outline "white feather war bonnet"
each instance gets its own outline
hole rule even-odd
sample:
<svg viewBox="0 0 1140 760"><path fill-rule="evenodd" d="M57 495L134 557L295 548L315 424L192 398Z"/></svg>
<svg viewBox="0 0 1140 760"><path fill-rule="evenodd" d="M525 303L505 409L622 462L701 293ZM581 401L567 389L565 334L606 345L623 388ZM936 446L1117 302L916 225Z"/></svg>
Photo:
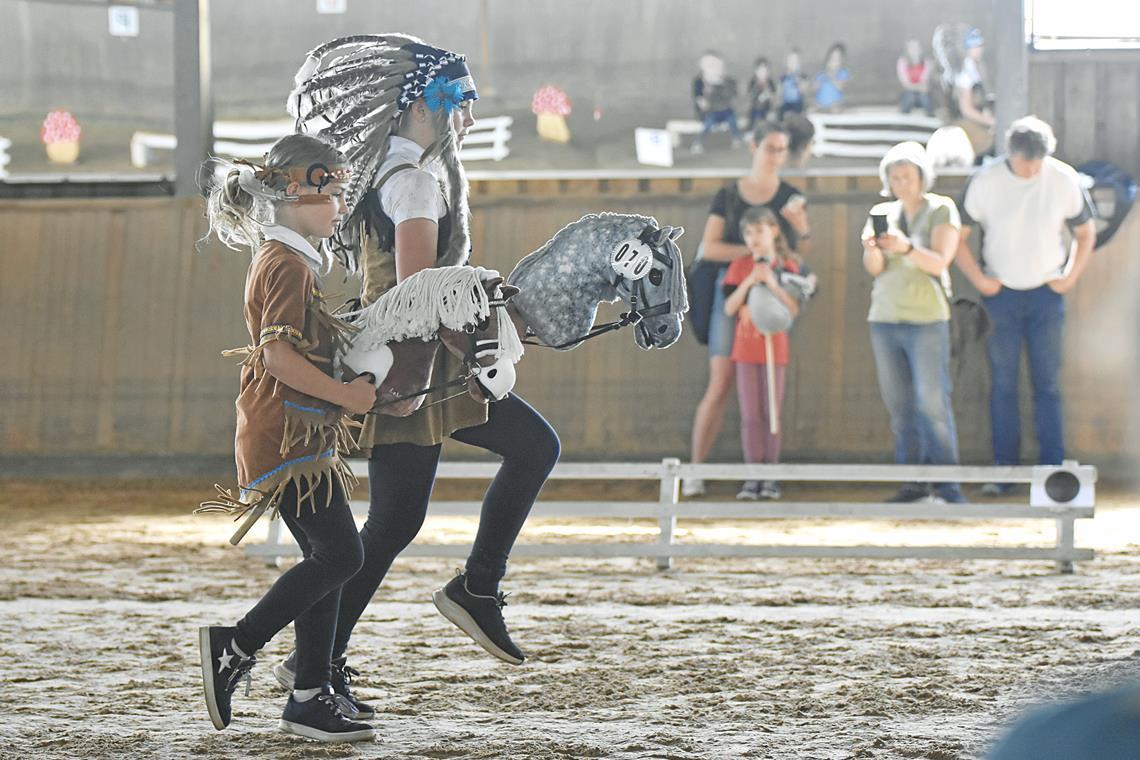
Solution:
<svg viewBox="0 0 1140 760"><path fill-rule="evenodd" d="M401 117L416 100L423 98L431 116L437 138L423 153L419 165L441 157L445 168L449 210L454 216L447 254L440 258L440 265L465 264L470 244L466 177L458 157L458 147L450 115L466 101L479 97L464 55L431 46L414 37L397 33L342 37L323 44L311 51L297 73L287 107L298 132L317 134L344 152L354 172L344 196L348 212L328 246L350 271L357 270L362 222L367 222L366 198L378 185L377 171L387 156L392 135L397 131Z"/></svg>

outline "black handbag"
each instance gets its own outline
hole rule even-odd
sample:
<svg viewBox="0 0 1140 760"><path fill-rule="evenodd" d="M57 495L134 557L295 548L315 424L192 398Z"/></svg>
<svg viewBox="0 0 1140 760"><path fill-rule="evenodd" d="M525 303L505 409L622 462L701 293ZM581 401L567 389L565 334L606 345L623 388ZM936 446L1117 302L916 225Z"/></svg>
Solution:
<svg viewBox="0 0 1140 760"><path fill-rule="evenodd" d="M686 274L686 284L689 302L689 310L686 317L697 340L702 345L708 344L716 284L719 274L728 264L703 259L703 245L698 247L696 255Z"/></svg>

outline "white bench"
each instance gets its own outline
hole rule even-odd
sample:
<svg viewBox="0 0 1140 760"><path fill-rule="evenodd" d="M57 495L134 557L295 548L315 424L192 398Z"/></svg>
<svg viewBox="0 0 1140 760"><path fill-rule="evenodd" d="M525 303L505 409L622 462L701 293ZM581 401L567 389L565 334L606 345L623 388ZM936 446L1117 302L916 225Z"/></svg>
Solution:
<svg viewBox="0 0 1140 760"><path fill-rule="evenodd" d="M1027 559L1056 561L1059 572L1072 572L1073 562L1093 559L1093 550L1074 547L1074 520L1094 517L1096 469L1069 461L1060 467L948 467L883 465L743 464L683 464L675 458L656 463L615 463L559 464L551 475L552 479L587 480L658 480L659 499L651 502L617 501L538 501L531 513L537 517L656 518L659 532L654 543L553 543L516 545L511 556L574 557L653 557L662 569L670 566L672 557L817 557L960 559ZM1056 544L1048 547L751 545L692 543L677 544L674 539L677 519L712 519L818 518L956 521L1045 519L1056 521ZM740 502L680 501L679 484L683 476L715 480L773 479L796 482L1007 482L1031 484L1029 504L972 503L968 504L828 502ZM276 562L278 557L299 555L299 550L277 520L272 520L264 543L246 545L246 553ZM497 463L441 462L436 477L490 479L499 470ZM1045 494L1044 483L1056 473L1071 473L1082 486L1066 504L1055 504ZM467 544L412 544L404 553L411 556L465 557L469 550ZM480 502L432 502L429 514L436 516L479 516ZM358 477L367 477L367 462L352 462L352 470ZM365 515L369 506L367 501L352 501L354 514Z"/></svg>
<svg viewBox="0 0 1140 760"><path fill-rule="evenodd" d="M280 137L294 133L294 123L290 120L271 121L215 121L214 126L214 154L241 158L258 158L264 155ZM510 116L477 119L465 139L460 153L463 160L501 160L509 155L510 127L513 121ZM177 145L177 137L171 134L137 131L131 136L130 155L132 166L142 169L153 160L152 153L157 150L173 151Z"/></svg>
<svg viewBox="0 0 1140 760"><path fill-rule="evenodd" d="M464 139L460 153L462 161L491 160L498 162L510 155L508 143L512 135L510 128L513 124L513 118L508 116L478 118Z"/></svg>
<svg viewBox="0 0 1140 760"><path fill-rule="evenodd" d="M681 146L681 138L685 135L699 135L703 129L703 122L695 119L673 119L666 122L665 129L671 136L674 149ZM743 134L748 133L749 117L739 116L736 123ZM727 126L722 123L714 126L714 131L726 130Z"/></svg>
<svg viewBox="0 0 1140 760"><path fill-rule="evenodd" d="M7 168L6 168L10 161L10 157L8 151L11 146L11 140L1 137L0 138L0 179L7 178L8 174Z"/></svg>
<svg viewBox="0 0 1140 760"><path fill-rule="evenodd" d="M812 113L807 116L815 128L812 155L822 156L873 158L882 158L893 145L908 140L913 140L925 145L935 130L943 125L939 119L921 114L904 114L896 110L880 109L855 109L839 113Z"/></svg>

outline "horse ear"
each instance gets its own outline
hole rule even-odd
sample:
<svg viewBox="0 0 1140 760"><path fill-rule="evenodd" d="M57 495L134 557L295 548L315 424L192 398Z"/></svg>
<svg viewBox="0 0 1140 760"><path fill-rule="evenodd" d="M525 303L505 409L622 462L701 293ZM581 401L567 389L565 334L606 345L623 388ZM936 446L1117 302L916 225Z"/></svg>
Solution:
<svg viewBox="0 0 1140 760"><path fill-rule="evenodd" d="M481 282L486 293L493 294L496 288L500 286L504 281L504 277L498 276Z"/></svg>
<svg viewBox="0 0 1140 760"><path fill-rule="evenodd" d="M668 239L673 227L666 226L659 230L654 237L654 245L658 246L664 243Z"/></svg>
<svg viewBox="0 0 1140 760"><path fill-rule="evenodd" d="M675 241L681 237L684 233L684 227L674 227L670 228L669 239Z"/></svg>
<svg viewBox="0 0 1140 760"><path fill-rule="evenodd" d="M517 295L521 291L518 287L511 285L503 284L501 287L502 300L507 301Z"/></svg>

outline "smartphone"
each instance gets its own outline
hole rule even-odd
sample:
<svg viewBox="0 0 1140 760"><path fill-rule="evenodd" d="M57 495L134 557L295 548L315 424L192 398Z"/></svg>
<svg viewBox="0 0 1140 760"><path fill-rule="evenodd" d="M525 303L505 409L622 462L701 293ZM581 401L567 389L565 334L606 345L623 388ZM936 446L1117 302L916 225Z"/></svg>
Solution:
<svg viewBox="0 0 1140 760"><path fill-rule="evenodd" d="M888 227L887 216L884 214L871 214L872 230L875 236L878 237L884 235L888 232Z"/></svg>

